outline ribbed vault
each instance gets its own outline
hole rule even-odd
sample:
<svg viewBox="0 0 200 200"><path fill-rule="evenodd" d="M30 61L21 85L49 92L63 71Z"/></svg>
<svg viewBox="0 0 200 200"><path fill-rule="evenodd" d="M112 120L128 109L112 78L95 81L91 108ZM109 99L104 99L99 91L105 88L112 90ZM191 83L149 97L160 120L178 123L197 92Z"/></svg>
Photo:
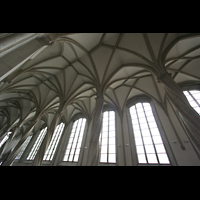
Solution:
<svg viewBox="0 0 200 200"><path fill-rule="evenodd" d="M6 78L0 87L0 138L4 138L5 132L20 126L24 134L39 112L40 125L48 122L47 115L55 115L62 104L62 117L67 124L76 114L81 113L90 121L95 109L96 97L100 94L104 93L104 105L108 104L116 109L117 112L122 112L128 100L135 96L144 94L150 97L161 106L161 108L167 113L166 94L162 85L156 78L161 75L168 72L176 83L180 84L191 81L200 82L200 71L199 67L200 55L200 34L182 33L183 34L173 33L88 33L69 33L55 34L47 34L52 40L52 44L43 49L39 54L23 63L20 67Z"/></svg>

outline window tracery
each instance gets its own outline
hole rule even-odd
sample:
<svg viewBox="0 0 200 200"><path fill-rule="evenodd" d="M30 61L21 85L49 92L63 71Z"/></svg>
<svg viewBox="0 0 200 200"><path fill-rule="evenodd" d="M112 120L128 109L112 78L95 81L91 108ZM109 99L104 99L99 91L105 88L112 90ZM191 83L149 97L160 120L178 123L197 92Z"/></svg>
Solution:
<svg viewBox="0 0 200 200"><path fill-rule="evenodd" d="M134 105L130 107L130 112L132 123L134 137L135 141L138 160L139 165L140 164L170 164L170 162L164 145L158 128L152 110L150 103L146 102L139 102L134 104Z"/></svg>
<svg viewBox="0 0 200 200"><path fill-rule="evenodd" d="M73 125L71 133L67 147L65 153L63 160L63 161L74 162L78 162L80 152L81 148L81 145L83 137L86 121L86 119L84 118L80 118L74 122Z"/></svg>

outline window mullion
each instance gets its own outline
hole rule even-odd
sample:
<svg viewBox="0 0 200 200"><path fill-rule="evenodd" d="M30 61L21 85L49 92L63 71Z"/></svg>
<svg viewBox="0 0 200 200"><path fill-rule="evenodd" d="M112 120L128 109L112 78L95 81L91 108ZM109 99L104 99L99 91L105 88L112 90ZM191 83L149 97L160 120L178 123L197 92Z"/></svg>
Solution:
<svg viewBox="0 0 200 200"><path fill-rule="evenodd" d="M144 112L145 117L147 122L148 128L150 132L151 138L153 145L156 156L158 163L160 164L157 153L155 146L155 145L151 131L151 128L150 128L148 120L146 114L143 104L142 102L142 105Z"/></svg>
<svg viewBox="0 0 200 200"><path fill-rule="evenodd" d="M146 162L148 163L147 155L145 146L142 133L141 126L139 120L138 112L135 104L135 108L138 122L140 131L140 133L142 140L144 150L145 154Z"/></svg>
<svg viewBox="0 0 200 200"><path fill-rule="evenodd" d="M74 141L74 140L76 133L77 128L79 121L77 121L77 123L75 127L74 135L72 141L72 142L68 156L67 161L69 161L69 159L71 152ZM72 125L72 130L74 128ZM75 123L75 122L74 121L74 123ZM71 134L72 134L72 133L71 132ZM73 162L73 159L72 160Z"/></svg>
<svg viewBox="0 0 200 200"><path fill-rule="evenodd" d="M200 104L198 102L190 92L191 91L187 91L193 99L197 104L200 108Z"/></svg>
<svg viewBox="0 0 200 200"><path fill-rule="evenodd" d="M54 138L53 142L54 144L52 150L51 155L49 159L52 160L52 159L54 155L54 151L57 147L57 144L60 137L62 133L63 129L64 123L61 123L60 126L60 128L57 132L55 137Z"/></svg>
<svg viewBox="0 0 200 200"><path fill-rule="evenodd" d="M110 118L110 113L108 110L108 124L107 131L108 129L107 140L107 164L109 161L108 162L109 153L109 126L110 122L109 124L110 120L109 122Z"/></svg>
<svg viewBox="0 0 200 200"><path fill-rule="evenodd" d="M78 141L80 134L81 131L80 130L81 130L83 118L79 119L80 126L79 130L79 133L76 134L78 134L77 141L75 141L76 143L75 149L73 157L72 162L74 162L74 158L77 147Z"/></svg>

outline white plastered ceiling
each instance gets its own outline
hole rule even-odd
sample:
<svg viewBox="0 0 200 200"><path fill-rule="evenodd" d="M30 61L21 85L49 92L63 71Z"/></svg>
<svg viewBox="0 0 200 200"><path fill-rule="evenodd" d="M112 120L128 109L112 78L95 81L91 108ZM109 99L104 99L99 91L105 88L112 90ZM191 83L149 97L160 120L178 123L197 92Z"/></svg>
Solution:
<svg viewBox="0 0 200 200"><path fill-rule="evenodd" d="M197 34L159 33L144 34L140 33L75 33L71 34L62 34L62 37L56 39L52 46L48 46L35 57L27 61L20 69L19 73L13 77L11 82L6 82L0 86L0 129L4 128L9 124L11 124L20 117L25 119L25 113L34 113L29 115L30 121L37 110L44 110L44 112L53 114L58 108L60 99L64 99L66 103L63 113L66 121L69 121L72 117L78 113L83 113L86 117L90 118L95 108L95 98L99 90L104 88L105 100L105 104L110 104L122 111L128 99L140 94L145 94L151 97L161 105L165 104L165 94L160 84L152 73L147 69L160 65L165 66L176 82L180 83L192 80L198 82L200 78L199 62L200 56L200 35Z"/></svg>

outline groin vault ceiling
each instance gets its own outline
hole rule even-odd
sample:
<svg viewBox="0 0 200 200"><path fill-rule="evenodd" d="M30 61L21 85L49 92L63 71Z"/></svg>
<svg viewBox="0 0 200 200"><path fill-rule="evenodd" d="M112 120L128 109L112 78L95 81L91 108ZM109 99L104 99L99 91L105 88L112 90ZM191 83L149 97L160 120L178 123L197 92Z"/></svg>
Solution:
<svg viewBox="0 0 200 200"><path fill-rule="evenodd" d="M49 38L53 38L52 44L43 49L40 53L27 60L21 67L6 78L0 85L0 129L3 130L7 127L20 121L23 123L24 130L34 117L37 112L41 112L41 124L44 124L48 117L55 114L58 109L61 101L65 107L62 113L66 122L78 113L82 113L90 120L95 107L95 99L99 93L104 94L104 103L112 106L120 112L124 107L129 99L137 95L146 94L156 101L164 108L165 106L165 94L164 89L157 79L155 69L162 71L166 71L171 74L175 82L179 83L183 83L189 80L199 82L200 78L200 70L199 66L200 58L200 34L179 33L67 33L60 34L49 34Z"/></svg>

